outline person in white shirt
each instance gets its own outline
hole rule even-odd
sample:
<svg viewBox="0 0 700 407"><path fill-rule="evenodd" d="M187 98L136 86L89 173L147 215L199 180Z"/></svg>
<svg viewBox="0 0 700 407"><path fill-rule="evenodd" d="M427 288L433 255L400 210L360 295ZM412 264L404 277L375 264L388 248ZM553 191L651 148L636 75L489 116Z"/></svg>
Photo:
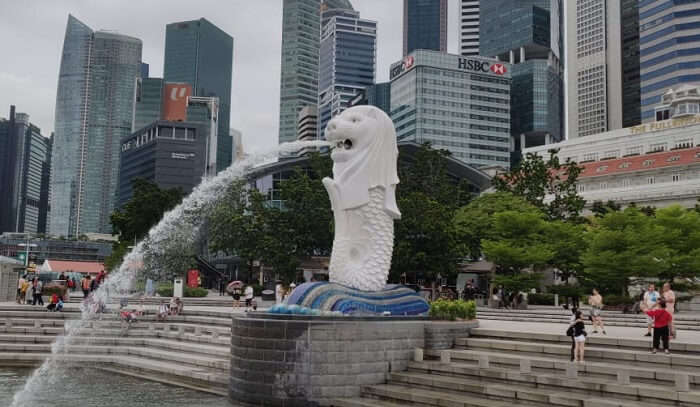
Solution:
<svg viewBox="0 0 700 407"><path fill-rule="evenodd" d="M649 284L647 292L644 295L643 301L646 306L646 310L652 310L656 308L658 300L660 299L660 295L655 289L655 284ZM648 332L644 336L652 336L652 330L654 321L652 317L648 316L647 315Z"/></svg>
<svg viewBox="0 0 700 407"><path fill-rule="evenodd" d="M281 282L278 281L275 287L276 304L280 304L283 300L284 294L284 288Z"/></svg>
<svg viewBox="0 0 700 407"><path fill-rule="evenodd" d="M244 293L245 297L245 300L246 310L248 310L248 308L252 307L252 303L254 296L254 290L252 285L248 285L245 289Z"/></svg>

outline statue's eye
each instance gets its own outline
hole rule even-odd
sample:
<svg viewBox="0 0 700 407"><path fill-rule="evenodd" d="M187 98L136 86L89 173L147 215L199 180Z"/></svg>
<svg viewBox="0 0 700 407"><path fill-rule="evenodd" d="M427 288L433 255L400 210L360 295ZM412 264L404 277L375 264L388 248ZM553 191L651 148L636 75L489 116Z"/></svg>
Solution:
<svg viewBox="0 0 700 407"><path fill-rule="evenodd" d="M352 123L356 123L360 121L361 120L357 117L352 117L351 120Z"/></svg>
<svg viewBox="0 0 700 407"><path fill-rule="evenodd" d="M344 142L345 149L349 149L348 150L352 148L352 141L350 139L346 139Z"/></svg>

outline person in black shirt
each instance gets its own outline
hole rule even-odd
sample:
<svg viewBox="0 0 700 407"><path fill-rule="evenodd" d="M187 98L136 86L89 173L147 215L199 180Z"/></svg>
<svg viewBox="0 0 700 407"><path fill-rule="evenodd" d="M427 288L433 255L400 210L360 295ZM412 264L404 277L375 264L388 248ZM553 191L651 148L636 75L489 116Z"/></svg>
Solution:
<svg viewBox="0 0 700 407"><path fill-rule="evenodd" d="M587 335L581 311L577 311L575 315L575 321L569 327L573 327L573 336L575 343L575 348L574 352L576 361L580 362L584 362L585 340Z"/></svg>

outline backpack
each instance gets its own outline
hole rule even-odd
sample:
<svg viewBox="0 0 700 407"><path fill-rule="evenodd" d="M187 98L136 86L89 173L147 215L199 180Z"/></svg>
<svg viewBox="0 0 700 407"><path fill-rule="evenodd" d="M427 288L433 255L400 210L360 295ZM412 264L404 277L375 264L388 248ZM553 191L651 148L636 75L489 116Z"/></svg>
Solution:
<svg viewBox="0 0 700 407"><path fill-rule="evenodd" d="M574 327L575 326L571 326L567 329L566 334L568 336L573 336L575 332Z"/></svg>

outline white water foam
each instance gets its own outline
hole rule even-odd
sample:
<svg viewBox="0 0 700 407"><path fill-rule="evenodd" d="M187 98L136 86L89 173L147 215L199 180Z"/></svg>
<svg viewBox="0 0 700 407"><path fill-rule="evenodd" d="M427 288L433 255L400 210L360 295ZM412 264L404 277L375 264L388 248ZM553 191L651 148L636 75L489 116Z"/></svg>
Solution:
<svg viewBox="0 0 700 407"><path fill-rule="evenodd" d="M144 255L150 251L163 253L171 242L175 242L179 245L196 242L205 211L225 195L227 187L233 182L242 178L253 168L276 158L281 154L294 154L304 149L326 147L330 144L324 141L298 141L281 144L273 148L250 156L234 164L214 177L202 182L177 206L165 214L159 223L150 230L147 237L136 245L125 257L118 270L109 274L107 278L92 295L93 301L90 305L83 303L81 307L81 320L65 321L65 333L52 344L50 356L34 371L22 390L15 394L11 407L27 407L34 389L46 386L60 385L60 379L66 374L65 365L71 362L71 354L81 353L81 362L85 360L85 353L77 352L78 346L70 346L83 330L87 329L89 324L98 317L98 304L109 304L111 294L123 293L128 290L139 273L143 264ZM71 391L58 386L56 391ZM93 362L99 362L101 357L95 356Z"/></svg>

